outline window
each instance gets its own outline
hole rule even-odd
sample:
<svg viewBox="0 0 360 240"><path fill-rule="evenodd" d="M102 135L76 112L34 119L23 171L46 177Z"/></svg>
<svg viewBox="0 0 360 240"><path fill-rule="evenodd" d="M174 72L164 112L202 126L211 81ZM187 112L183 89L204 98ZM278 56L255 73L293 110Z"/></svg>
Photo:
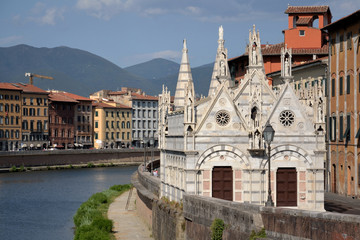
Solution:
<svg viewBox="0 0 360 240"><path fill-rule="evenodd" d="M343 77L340 77L339 80L339 94L342 95L343 95Z"/></svg>
<svg viewBox="0 0 360 240"><path fill-rule="evenodd" d="M111 135L111 139L114 139L114 132L112 132Z"/></svg>
<svg viewBox="0 0 360 240"><path fill-rule="evenodd" d="M120 122L118 120L117 123L117 128L120 128L120 124L119 126Z"/></svg>
<svg viewBox="0 0 360 240"><path fill-rule="evenodd" d="M7 115L5 118L5 125L9 125L9 117Z"/></svg>
<svg viewBox="0 0 360 240"><path fill-rule="evenodd" d="M122 121L121 126L121 128L125 128L125 123L126 122Z"/></svg>
<svg viewBox="0 0 360 240"><path fill-rule="evenodd" d="M30 101L30 105L33 105L34 103L33 99L34 100L31 96Z"/></svg>
<svg viewBox="0 0 360 240"><path fill-rule="evenodd" d="M26 105L26 97L23 97L23 105Z"/></svg>
<svg viewBox="0 0 360 240"><path fill-rule="evenodd" d="M95 128L98 128L98 122L96 120L95 124Z"/></svg>
<svg viewBox="0 0 360 240"><path fill-rule="evenodd" d="M106 121L106 128L109 128L109 121Z"/></svg>
<svg viewBox="0 0 360 240"><path fill-rule="evenodd" d="M120 115L119 117L119 112L117 110L116 114L117 112L117 116L119 119Z"/></svg>
<svg viewBox="0 0 360 240"><path fill-rule="evenodd" d="M22 129L27 130L28 128L28 124L27 120L24 120L22 124Z"/></svg>
<svg viewBox="0 0 360 240"><path fill-rule="evenodd" d="M120 135L119 134L121 133L117 132L116 135L116 137L118 140Z"/></svg>
<svg viewBox="0 0 360 240"><path fill-rule="evenodd" d="M48 128L48 121L46 119L44 122L44 130L47 130Z"/></svg>
<svg viewBox="0 0 360 240"><path fill-rule="evenodd" d="M106 110L106 117L108 117L108 112Z"/></svg>
<svg viewBox="0 0 360 240"><path fill-rule="evenodd" d="M340 52L343 52L343 42L344 38L343 40L343 35L341 35L340 38Z"/></svg>
<svg viewBox="0 0 360 240"><path fill-rule="evenodd" d="M90 110L90 106L87 106L87 112L91 111Z"/></svg>
<svg viewBox="0 0 360 240"><path fill-rule="evenodd" d="M335 79L333 78L331 82L331 88L332 92L331 96L334 97L335 97ZM360 87L359 90L360 92Z"/></svg>
<svg viewBox="0 0 360 240"><path fill-rule="evenodd" d="M343 117L341 114L339 117L339 141L343 141L344 128L343 123Z"/></svg>
<svg viewBox="0 0 360 240"><path fill-rule="evenodd" d="M350 94L350 84L351 80L350 82L351 78L350 80L350 75L347 75L346 89L346 93L349 94Z"/></svg>
<svg viewBox="0 0 360 240"><path fill-rule="evenodd" d="M109 137L109 132L106 132L106 138L108 141Z"/></svg>
<svg viewBox="0 0 360 240"><path fill-rule="evenodd" d="M47 100L48 99L44 98L44 106L47 106Z"/></svg>
<svg viewBox="0 0 360 240"><path fill-rule="evenodd" d="M133 110L133 117L136 117L136 110Z"/></svg>
<svg viewBox="0 0 360 240"><path fill-rule="evenodd" d="M5 138L9 138L9 131L7 129L5 132Z"/></svg>
<svg viewBox="0 0 360 240"><path fill-rule="evenodd" d="M299 36L305 36L305 30L299 30Z"/></svg>
<svg viewBox="0 0 360 240"><path fill-rule="evenodd" d="M5 112L9 112L9 105L7 104L5 104Z"/></svg>
<svg viewBox="0 0 360 240"><path fill-rule="evenodd" d="M127 112L127 116L129 119L129 112Z"/></svg>
<svg viewBox="0 0 360 240"><path fill-rule="evenodd" d="M15 107L15 112L18 113L20 112L20 107L17 103Z"/></svg>
<svg viewBox="0 0 360 240"><path fill-rule="evenodd" d="M95 115L97 118L98 115L98 111L95 111Z"/></svg>
<svg viewBox="0 0 360 240"><path fill-rule="evenodd" d="M111 117L114 117L114 112L112 110L111 114Z"/></svg>
<svg viewBox="0 0 360 240"><path fill-rule="evenodd" d="M40 116L41 115L40 112L41 109L39 108L37 108L37 116Z"/></svg>
<svg viewBox="0 0 360 240"><path fill-rule="evenodd" d="M130 123L131 122L127 121L126 126L129 130L130 128Z"/></svg>
<svg viewBox="0 0 360 240"><path fill-rule="evenodd" d="M136 121L134 119L132 122L134 129L136 126Z"/></svg>
<svg viewBox="0 0 360 240"><path fill-rule="evenodd" d="M124 118L125 117L125 113L123 111L122 113L122 117Z"/></svg>
<svg viewBox="0 0 360 240"><path fill-rule="evenodd" d="M331 55L334 55L335 53L335 42L333 38L331 41L330 47L330 51Z"/></svg>
<svg viewBox="0 0 360 240"><path fill-rule="evenodd" d="M111 128L114 128L114 121L112 121L111 124Z"/></svg>
<svg viewBox="0 0 360 240"><path fill-rule="evenodd" d="M95 132L95 139L98 139L98 134L99 133Z"/></svg>
<svg viewBox="0 0 360 240"><path fill-rule="evenodd" d="M3 112L3 106L5 105L1 104L0 105L0 112Z"/></svg>
<svg viewBox="0 0 360 240"><path fill-rule="evenodd" d="M79 105L78 104L77 111L81 111L81 106Z"/></svg>
<svg viewBox="0 0 360 240"><path fill-rule="evenodd" d="M0 116L0 124L3 124L3 116Z"/></svg>
<svg viewBox="0 0 360 240"><path fill-rule="evenodd" d="M346 130L344 136L346 139L346 141L349 141L351 136L351 114L348 114L346 117L346 127L347 125Z"/></svg>
<svg viewBox="0 0 360 240"><path fill-rule="evenodd" d="M122 137L123 141L125 138L125 134L126 133L122 132Z"/></svg>
<svg viewBox="0 0 360 240"><path fill-rule="evenodd" d="M19 125L19 119L21 118L17 117L16 118L16 125Z"/></svg>
<svg viewBox="0 0 360 240"><path fill-rule="evenodd" d="M10 110L13 114L14 110L14 105L12 103L10 109L12 110Z"/></svg>
<svg viewBox="0 0 360 240"><path fill-rule="evenodd" d="M333 116L331 121L332 125L331 130L332 134L331 139L332 141L336 141L336 116Z"/></svg>
<svg viewBox="0 0 360 240"><path fill-rule="evenodd" d="M127 137L128 141L130 138L130 134L131 133L127 132Z"/></svg>
<svg viewBox="0 0 360 240"><path fill-rule="evenodd" d="M48 109L44 108L44 116L47 116L47 110Z"/></svg>
<svg viewBox="0 0 360 240"><path fill-rule="evenodd" d="M351 50L352 48L352 32L348 32L350 33L347 33L347 50Z"/></svg>
<svg viewBox="0 0 360 240"><path fill-rule="evenodd" d="M20 135L19 137L19 130L16 130L15 134L15 138L18 139L19 139Z"/></svg>

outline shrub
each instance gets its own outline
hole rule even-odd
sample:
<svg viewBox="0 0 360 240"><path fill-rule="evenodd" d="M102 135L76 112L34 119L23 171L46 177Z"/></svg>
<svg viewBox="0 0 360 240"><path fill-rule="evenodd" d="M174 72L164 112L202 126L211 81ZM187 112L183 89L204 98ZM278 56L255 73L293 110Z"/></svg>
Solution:
<svg viewBox="0 0 360 240"><path fill-rule="evenodd" d="M106 218L107 209L111 201L113 201L114 197L119 196L123 192L131 188L133 186L128 184L124 185L114 185L109 189L102 192L93 194L89 199L80 206L73 218L76 228L74 240L111 240L110 232L112 231L113 222Z"/></svg>
<svg viewBox="0 0 360 240"><path fill-rule="evenodd" d="M266 233L265 228L262 228L257 234L253 229L251 234L250 236L250 240L254 240L264 238L266 238Z"/></svg>
<svg viewBox="0 0 360 240"><path fill-rule="evenodd" d="M25 171L25 169L24 165L21 165L19 171L21 172Z"/></svg>
<svg viewBox="0 0 360 240"><path fill-rule="evenodd" d="M215 218L213 222L212 221L211 230L211 240L222 240L222 236L225 225L224 227L224 221L221 219Z"/></svg>
<svg viewBox="0 0 360 240"><path fill-rule="evenodd" d="M89 168L94 168L96 166L92 163L88 163L87 166Z"/></svg>
<svg viewBox="0 0 360 240"><path fill-rule="evenodd" d="M10 172L16 172L17 170L16 166L12 166L10 169Z"/></svg>
<svg viewBox="0 0 360 240"><path fill-rule="evenodd" d="M108 219L98 218L94 220L91 225L93 227L106 232L111 232L113 224L113 221Z"/></svg>
<svg viewBox="0 0 360 240"><path fill-rule="evenodd" d="M112 190L120 192L123 191L128 190L133 186L130 184L127 184L123 185L114 185L111 187L109 188Z"/></svg>

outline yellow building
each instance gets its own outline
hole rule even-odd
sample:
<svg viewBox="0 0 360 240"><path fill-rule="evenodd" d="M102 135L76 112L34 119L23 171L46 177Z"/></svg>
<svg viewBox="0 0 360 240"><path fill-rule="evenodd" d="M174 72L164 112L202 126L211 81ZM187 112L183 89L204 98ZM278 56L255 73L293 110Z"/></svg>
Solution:
<svg viewBox="0 0 360 240"><path fill-rule="evenodd" d="M21 143L21 95L22 89L18 87L11 83L0 83L0 151L11 151L20 149Z"/></svg>
<svg viewBox="0 0 360 240"><path fill-rule="evenodd" d="M20 83L14 84L13 85L23 90L22 91L21 103L22 123L21 148L26 149L39 149L48 147L49 143L48 128L48 95L49 93L33 85Z"/></svg>
<svg viewBox="0 0 360 240"><path fill-rule="evenodd" d="M97 102L93 104L93 108L94 144L95 149L112 148L129 147L131 143L131 133L132 129L131 122L131 107L126 106L118 103L112 102Z"/></svg>

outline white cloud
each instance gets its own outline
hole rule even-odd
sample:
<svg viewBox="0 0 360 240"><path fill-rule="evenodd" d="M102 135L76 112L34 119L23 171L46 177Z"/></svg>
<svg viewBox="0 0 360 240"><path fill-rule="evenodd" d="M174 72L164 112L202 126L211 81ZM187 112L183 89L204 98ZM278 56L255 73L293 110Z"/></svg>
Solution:
<svg viewBox="0 0 360 240"><path fill-rule="evenodd" d="M43 25L55 25L57 20L62 20L64 19L63 15L65 11L65 8L58 8L54 7L50 8L47 8L45 4L39 2L35 4L35 5L30 11L30 16L27 18L29 21L36 22Z"/></svg>
<svg viewBox="0 0 360 240"><path fill-rule="evenodd" d="M9 37L0 38L0 44L1 46L8 45L13 45L18 43L24 38L21 36L13 35L15 36L7 36Z"/></svg>
<svg viewBox="0 0 360 240"><path fill-rule="evenodd" d="M123 12L131 12L143 16L147 16L171 14L185 15L201 21L209 21L213 22L226 21L235 21L248 19L255 15L262 18L260 19L266 19L267 16L263 16L255 5L255 1L224 0L220 3L214 0L184 0L180 1L158 0L78 0L76 6L80 10L86 11L89 14L101 19L108 20L115 16L120 14Z"/></svg>

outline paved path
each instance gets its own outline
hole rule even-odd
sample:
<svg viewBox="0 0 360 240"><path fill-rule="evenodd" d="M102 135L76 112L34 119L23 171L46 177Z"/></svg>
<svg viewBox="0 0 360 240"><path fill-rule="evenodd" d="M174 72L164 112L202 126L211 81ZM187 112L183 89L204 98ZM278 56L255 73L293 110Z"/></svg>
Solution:
<svg viewBox="0 0 360 240"><path fill-rule="evenodd" d="M129 203L128 210L125 209L130 191L128 191L117 197L113 203L109 206L108 213L108 218L114 221L114 225L114 229L113 227L114 234L117 240L134 240L138 239L145 240L154 240L151 236L151 232L149 229L136 213L135 198L136 200L136 189L133 189Z"/></svg>

